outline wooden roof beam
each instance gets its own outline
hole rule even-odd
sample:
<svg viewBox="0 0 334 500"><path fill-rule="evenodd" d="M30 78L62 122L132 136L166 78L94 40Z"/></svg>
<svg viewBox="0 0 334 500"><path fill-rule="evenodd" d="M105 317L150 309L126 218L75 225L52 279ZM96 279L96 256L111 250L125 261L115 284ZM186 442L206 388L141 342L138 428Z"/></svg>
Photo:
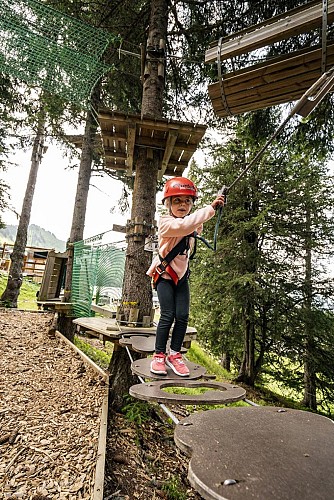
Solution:
<svg viewBox="0 0 334 500"><path fill-rule="evenodd" d="M197 147L197 143L193 144L184 142L176 142L174 146L174 150L183 150L188 152L192 152L196 151ZM136 135L135 146L144 147L148 146L152 147L152 141L151 137L140 136ZM127 138L126 134L118 133L116 132L111 134L104 134L104 140L108 139L123 142L127 142ZM164 150L166 145L166 140L164 139L154 138L154 149L160 149ZM107 146L104 147L107 149Z"/></svg>
<svg viewBox="0 0 334 500"><path fill-rule="evenodd" d="M259 48L304 32L321 25L322 19L322 1L317 4L291 15L287 14L284 18L269 24L264 24L261 28L257 29L253 27L247 32L240 36L235 35L235 38L222 43L220 53L220 60L224 60L230 57L246 53ZM218 51L218 46L214 46L206 51L205 58L205 63L213 63L217 61ZM328 23L334 19L334 0L328 0Z"/></svg>
<svg viewBox="0 0 334 500"><path fill-rule="evenodd" d="M166 171L169 162L178 136L178 132L174 130L170 130L168 134L165 149L163 158L161 166L161 168L158 173L158 180L161 180Z"/></svg>

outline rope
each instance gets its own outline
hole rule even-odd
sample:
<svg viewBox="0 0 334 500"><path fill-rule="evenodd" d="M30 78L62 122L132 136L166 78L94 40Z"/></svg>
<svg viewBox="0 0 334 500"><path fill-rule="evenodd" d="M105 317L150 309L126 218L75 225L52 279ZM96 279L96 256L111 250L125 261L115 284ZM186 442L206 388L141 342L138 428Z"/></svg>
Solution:
<svg viewBox="0 0 334 500"><path fill-rule="evenodd" d="M218 75L222 100L225 110L229 116L233 116L229 108L226 97L225 93L224 88L223 78L221 68L221 50L222 38L220 38L218 43L217 52L217 61Z"/></svg>
<svg viewBox="0 0 334 500"><path fill-rule="evenodd" d="M323 0L323 4L322 23L322 51L321 70L321 74L325 73L326 69L327 51L327 38L328 16L328 0Z"/></svg>

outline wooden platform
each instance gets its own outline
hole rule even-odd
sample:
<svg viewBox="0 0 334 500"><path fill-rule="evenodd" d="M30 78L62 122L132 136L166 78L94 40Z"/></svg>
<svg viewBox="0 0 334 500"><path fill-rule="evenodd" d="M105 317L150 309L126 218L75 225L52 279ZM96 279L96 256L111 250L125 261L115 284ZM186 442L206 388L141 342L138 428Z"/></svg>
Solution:
<svg viewBox="0 0 334 500"><path fill-rule="evenodd" d="M332 500L334 488L333 464L334 460L334 424L330 419L310 412L272 407L240 407L212 410L196 413L182 420L176 428L174 435L177 446L191 457L188 474L189 481L205 500L243 500L248 499L271 500Z"/></svg>
<svg viewBox="0 0 334 500"><path fill-rule="evenodd" d="M219 59L222 61L234 56L240 55L262 47L314 29L321 26L322 22L322 0L315 0L267 20L235 33L223 39L220 47L218 41L213 43L209 49L205 52L205 63L214 63ZM328 0L327 14L329 23L333 22L334 18L334 0Z"/></svg>
<svg viewBox="0 0 334 500"><path fill-rule="evenodd" d="M71 316L72 312L72 308L73 304L69 302L63 302L60 300L50 300L48 301L37 301L38 306L42 308L43 310L52 311L59 313L62 313Z"/></svg>
<svg viewBox="0 0 334 500"><path fill-rule="evenodd" d="M131 365L131 369L133 373L146 379L161 380L159 381L175 380L180 381L181 377L175 374L172 369L167 366L166 365L167 375L157 375L151 372L150 369L151 358L145 358L134 361ZM190 371L189 376L181 379L184 380L190 380L199 379L206 375L206 369L198 364L187 361L185 361Z"/></svg>
<svg viewBox="0 0 334 500"><path fill-rule="evenodd" d="M299 99L313 84L321 76L321 48L311 50L302 51L287 59L282 57L270 60L266 63L252 66L234 73L225 74L223 80L223 87L228 109L224 105L221 93L221 87L219 82L210 85L208 89L213 108L218 116L224 117L230 114L238 114ZM326 71L334 65L334 43L328 45Z"/></svg>
<svg viewBox="0 0 334 500"><path fill-rule="evenodd" d="M130 388L129 394L138 399L163 403L192 405L215 404L226 404L242 400L246 395L246 391L242 388L232 384L215 382L203 380L197 381L181 379L179 376L177 381L166 380L135 385ZM201 394L180 394L163 391L167 388L169 389L176 388L199 389L207 389Z"/></svg>
<svg viewBox="0 0 334 500"><path fill-rule="evenodd" d="M206 125L196 125L191 123L165 119L157 120L136 115L126 114L102 108L99 113L99 117L106 163L106 168L117 170L125 170L127 175L132 175L135 167L134 160L134 151L136 147L143 147L160 150L162 154L162 160L159 172L159 180L163 175L176 176L182 175L206 130Z"/></svg>
<svg viewBox="0 0 334 500"><path fill-rule="evenodd" d="M96 151L105 157L105 167L112 170L125 171L127 176L131 176L135 171L134 157L136 148L142 148L153 149L161 151L161 162L157 179L161 180L164 175L171 176L181 176L186 168L204 135L207 127L203 125L166 119L155 119L142 117L134 114L127 114L107 109L100 109L99 118L102 136L96 138L95 147ZM66 138L78 148L82 148L82 135L71 135Z"/></svg>
<svg viewBox="0 0 334 500"><path fill-rule="evenodd" d="M156 335L156 326L147 328L124 326L117 323L115 318L99 317L84 317L74 319L72 323L76 324L79 331L88 332L92 335L94 335L103 340L110 341L119 340L124 335L130 334L130 336L138 335L142 334L147 335ZM196 329L188 326L185 338L185 342L190 342L196 338Z"/></svg>
<svg viewBox="0 0 334 500"><path fill-rule="evenodd" d="M223 117L255 110L300 99L305 92L315 83L324 71L328 71L334 64L334 42L326 41L326 46L314 46L273 58L269 58L261 64L251 65L237 71L223 74L218 73L218 81L210 85L208 89L213 107L217 115ZM206 52L205 62L217 62L219 67L223 60L261 48L295 35L311 31L321 26L322 18L322 1L316 1L297 8L230 36L218 42ZM328 0L328 25L334 21L334 0ZM264 48L262 58L266 53Z"/></svg>
<svg viewBox="0 0 334 500"><path fill-rule="evenodd" d="M125 338L120 339L119 344L124 347L128 347L132 350L142 353L147 354L152 354L155 350L155 336L149 335L150 336L140 335L142 336L137 335L133 335ZM170 345L170 338L167 342L166 350L169 351ZM180 353L186 353L187 349L182 346ZM187 339L185 341L187 344Z"/></svg>

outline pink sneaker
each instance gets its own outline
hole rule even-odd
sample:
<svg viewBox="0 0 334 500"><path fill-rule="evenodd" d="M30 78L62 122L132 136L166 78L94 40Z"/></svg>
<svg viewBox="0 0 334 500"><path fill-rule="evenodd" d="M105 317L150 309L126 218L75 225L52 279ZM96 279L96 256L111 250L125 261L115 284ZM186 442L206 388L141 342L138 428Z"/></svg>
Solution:
<svg viewBox="0 0 334 500"><path fill-rule="evenodd" d="M166 363L174 372L175 373L180 376L189 376L189 370L187 366L183 360L182 355L178 353L174 355L168 355L166 359Z"/></svg>
<svg viewBox="0 0 334 500"><path fill-rule="evenodd" d="M155 374L163 375L167 375L167 369L166 371L165 361L166 357L165 354L161 353L154 353L152 361L150 367L150 371Z"/></svg>

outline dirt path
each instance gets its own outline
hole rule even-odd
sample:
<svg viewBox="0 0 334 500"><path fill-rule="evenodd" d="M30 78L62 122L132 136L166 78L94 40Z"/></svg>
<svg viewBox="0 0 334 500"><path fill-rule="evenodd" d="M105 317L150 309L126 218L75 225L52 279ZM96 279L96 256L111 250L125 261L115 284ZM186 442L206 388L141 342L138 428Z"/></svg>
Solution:
<svg viewBox="0 0 334 500"><path fill-rule="evenodd" d="M67 345L56 338L52 339L47 336L48 326L52 319L52 314L24 312L13 310L0 309L0 487L0 499L45 500L92 500L101 409L104 390L102 381L92 370L85 367L78 354L74 353Z"/></svg>

